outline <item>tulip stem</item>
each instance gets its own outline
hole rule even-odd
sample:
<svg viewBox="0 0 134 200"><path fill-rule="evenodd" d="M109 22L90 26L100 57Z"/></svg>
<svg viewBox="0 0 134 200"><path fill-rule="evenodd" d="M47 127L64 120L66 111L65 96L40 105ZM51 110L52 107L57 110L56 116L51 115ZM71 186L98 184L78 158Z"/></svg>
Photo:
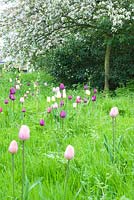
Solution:
<svg viewBox="0 0 134 200"><path fill-rule="evenodd" d="M12 187L13 199L15 199L15 189L14 176L14 154L12 154Z"/></svg>
<svg viewBox="0 0 134 200"><path fill-rule="evenodd" d="M112 118L112 126L113 140L113 162L115 159L115 130L116 118Z"/></svg>
<svg viewBox="0 0 134 200"><path fill-rule="evenodd" d="M61 120L62 132L63 130L63 125L64 127L63 123L65 123L63 121L64 119Z"/></svg>
<svg viewBox="0 0 134 200"><path fill-rule="evenodd" d="M64 200L66 200L67 187L69 176L69 166L70 160L68 160L66 170L66 175L65 179L64 192Z"/></svg>
<svg viewBox="0 0 134 200"><path fill-rule="evenodd" d="M25 154L24 153L24 141L22 141L22 200L23 200L24 192L24 187L25 173L25 164L24 161L25 163L24 158Z"/></svg>

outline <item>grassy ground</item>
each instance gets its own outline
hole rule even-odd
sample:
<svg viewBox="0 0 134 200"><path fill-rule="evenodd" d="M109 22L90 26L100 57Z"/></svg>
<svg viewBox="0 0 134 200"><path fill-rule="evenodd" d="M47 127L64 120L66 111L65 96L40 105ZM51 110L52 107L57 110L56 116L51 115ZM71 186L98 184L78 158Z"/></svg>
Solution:
<svg viewBox="0 0 134 200"><path fill-rule="evenodd" d="M53 96L52 88L58 86L53 84L49 76L42 73L23 74L18 78L22 84L21 89L16 92L16 99L13 103L10 99L8 105L4 104L4 100L8 98L10 88L15 85L17 74L9 74L3 74L0 78L1 93L0 98L0 106L4 110L0 114L0 147L1 151L0 155L1 159L0 166L0 200L21 199L22 165L22 142L18 137L19 130L22 124L28 125L30 129L30 139L25 142L25 167L26 171L25 184L25 194L29 196L24 199L35 200L64 200L64 189L67 161L64 157L64 152L68 144L74 145L75 155L74 159L70 161L70 170L67 188L67 193L66 200L123 200L134 200L134 195L133 191L134 185L134 107L134 93L128 89L118 89L114 97L109 96L105 97L101 93L97 93L97 99L94 103L90 100L94 90L91 87L91 96L86 96L85 92L83 88L66 90L67 94L73 96L73 100L64 99L64 106L52 111L49 115L47 109L53 102L47 103L47 96ZM12 176L11 155L8 151L9 143L15 139L18 143L19 149L15 157L15 198L12 197ZM119 115L116 120L116 130L115 134L116 140L116 149L114 163L111 158L112 152L112 120L109 115L110 109L115 106L119 108ZM75 110L72 103L75 102L77 96L85 97L89 99L89 104L80 103ZM31 91L25 101L23 106L26 110L25 116L21 111L23 107L19 101L26 91ZM64 120L59 117L60 110L64 110L68 113ZM40 119L45 119L45 127L39 124ZM36 80L39 83L37 87L33 87ZM12 77L12 82L8 81ZM47 82L47 87L43 84ZM55 100L59 103L59 99Z"/></svg>

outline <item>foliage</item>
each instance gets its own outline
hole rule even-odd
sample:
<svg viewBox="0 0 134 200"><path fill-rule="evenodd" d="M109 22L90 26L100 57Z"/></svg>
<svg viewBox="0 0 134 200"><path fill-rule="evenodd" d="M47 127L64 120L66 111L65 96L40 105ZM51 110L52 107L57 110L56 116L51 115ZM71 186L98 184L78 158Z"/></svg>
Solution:
<svg viewBox="0 0 134 200"><path fill-rule="evenodd" d="M16 4L4 11L3 15L1 17L1 33L5 43L3 51L4 51L6 56L11 55L16 61L20 63L31 62L35 58L43 54L48 48L55 47L65 41L66 36L70 36L73 31L77 36L81 30L88 32L92 29L95 32L101 32L103 37L106 35L115 35L124 31L128 27L132 27L134 16L134 6L133 2L125 0L121 1L100 1L92 0L80 1L62 0L64 1L56 0L52 1L36 0L16 0Z"/></svg>
<svg viewBox="0 0 134 200"><path fill-rule="evenodd" d="M96 38L96 42L92 42L92 38L90 37L81 36L81 39L76 39L75 37L71 37L65 42L63 46L58 47L55 49L51 51L46 55L45 64L47 69L55 78L58 82L66 82L66 85L71 86L74 84L90 82L91 86L98 86L99 88L103 88L103 78L104 80L103 73L104 73L103 66L104 49L102 43L103 42Z"/></svg>
<svg viewBox="0 0 134 200"><path fill-rule="evenodd" d="M56 79L57 81L66 82L67 85L71 86L72 84L88 82L90 81L91 87L97 87L102 90L104 85L103 79L104 81L104 66L103 68L105 50L104 49L104 44L101 39L100 35L96 36L87 36L83 35L85 36L81 35L81 39L77 39L74 37L70 37L67 42L65 42L63 46L58 47L54 50L50 51L46 56L46 60L45 58L44 61L46 67ZM134 77L134 64L133 53L134 49L132 45L130 44L134 42L134 37L128 38L125 39L124 43L114 40L112 46L112 50L110 58L111 71L110 76L110 89L114 89L120 86L126 85L128 81L132 80Z"/></svg>

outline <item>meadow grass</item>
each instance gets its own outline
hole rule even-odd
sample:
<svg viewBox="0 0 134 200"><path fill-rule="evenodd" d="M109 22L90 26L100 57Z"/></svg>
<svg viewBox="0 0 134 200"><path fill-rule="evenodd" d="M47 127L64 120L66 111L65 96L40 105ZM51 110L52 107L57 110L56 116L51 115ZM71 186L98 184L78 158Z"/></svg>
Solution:
<svg viewBox="0 0 134 200"><path fill-rule="evenodd" d="M9 144L13 139L18 142L19 149L15 157L15 200L21 199L22 163L21 164L22 156L21 151L22 146L18 136L19 130L22 124L29 126L30 130L30 139L25 142L25 162L26 166L25 189L25 199L34 200L64 200L64 189L67 161L64 157L64 151L69 143L75 148L75 155L74 159L70 161L70 172L68 181L67 200L129 200L134 200L134 195L133 191L134 185L134 106L134 93L128 89L118 89L114 97L109 96L104 96L103 93L97 93L97 100L94 102L90 101L93 93L93 88L90 88L91 92L91 96L86 96L85 92L81 86L78 89L66 90L67 94L73 96L73 100L64 99L65 105L55 110L48 114L47 109L54 102L47 102L47 96L53 96L52 88L59 85L54 84L49 76L39 72L40 73L31 73L23 74L18 78L22 84L21 89L16 92L16 99L13 103L10 99L8 105L4 104L4 100L8 98L10 88L14 86L18 74L12 73L3 73L0 79L1 92L0 99L0 106L4 110L0 114L0 145L1 149L0 176L0 200L8 200L13 199L12 194L12 176L11 155L8 151ZM112 147L112 120L109 115L110 109L116 105L119 110L119 115L116 120L116 155L115 162L111 161ZM90 100L87 104L82 103L78 104L77 108L73 108L73 102L75 102L77 96L85 97ZM26 110L25 115L21 112L22 106L19 100L28 89L30 91L26 99L23 106ZM59 116L61 110L65 110L67 114L66 118L62 119ZM40 119L45 119L45 127L39 124ZM34 87L35 81L38 81L38 86ZM8 81L12 77L12 82ZM47 86L43 84L47 81ZM56 99L58 103L61 101Z"/></svg>

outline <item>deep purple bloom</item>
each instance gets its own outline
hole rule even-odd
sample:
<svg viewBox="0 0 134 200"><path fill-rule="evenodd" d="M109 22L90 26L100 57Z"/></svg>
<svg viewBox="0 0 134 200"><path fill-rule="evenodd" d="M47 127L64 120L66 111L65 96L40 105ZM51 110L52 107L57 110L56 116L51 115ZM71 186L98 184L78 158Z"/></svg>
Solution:
<svg viewBox="0 0 134 200"><path fill-rule="evenodd" d="M15 94L11 94L10 93L9 98L14 101L16 99L14 95Z"/></svg>
<svg viewBox="0 0 134 200"><path fill-rule="evenodd" d="M67 117L66 116L66 113L63 109L60 113L60 117L63 118Z"/></svg>
<svg viewBox="0 0 134 200"><path fill-rule="evenodd" d="M92 96L92 101L96 101L96 96L94 96L96 95Z"/></svg>
<svg viewBox="0 0 134 200"><path fill-rule="evenodd" d="M62 99L60 102L60 106L61 108L64 104L64 101Z"/></svg>
<svg viewBox="0 0 134 200"><path fill-rule="evenodd" d="M42 118L40 121L40 126L44 126L45 124L45 122Z"/></svg>
<svg viewBox="0 0 134 200"><path fill-rule="evenodd" d="M59 87L61 90L65 89L65 87L63 83L61 83Z"/></svg>
<svg viewBox="0 0 134 200"><path fill-rule="evenodd" d="M72 98L71 94L70 96L69 94L68 99L71 100Z"/></svg>
<svg viewBox="0 0 134 200"><path fill-rule="evenodd" d="M10 94L15 94L16 92L15 88L13 87L11 88L10 89Z"/></svg>
<svg viewBox="0 0 134 200"><path fill-rule="evenodd" d="M97 89L95 87L94 89L94 94L98 93L97 92Z"/></svg>
<svg viewBox="0 0 134 200"><path fill-rule="evenodd" d="M86 85L88 84L84 85L84 90L87 90L88 89L88 85Z"/></svg>
<svg viewBox="0 0 134 200"><path fill-rule="evenodd" d="M24 108L22 108L22 112L26 112L26 109Z"/></svg>
<svg viewBox="0 0 134 200"><path fill-rule="evenodd" d="M8 104L8 99L5 99L4 102L6 104Z"/></svg>

